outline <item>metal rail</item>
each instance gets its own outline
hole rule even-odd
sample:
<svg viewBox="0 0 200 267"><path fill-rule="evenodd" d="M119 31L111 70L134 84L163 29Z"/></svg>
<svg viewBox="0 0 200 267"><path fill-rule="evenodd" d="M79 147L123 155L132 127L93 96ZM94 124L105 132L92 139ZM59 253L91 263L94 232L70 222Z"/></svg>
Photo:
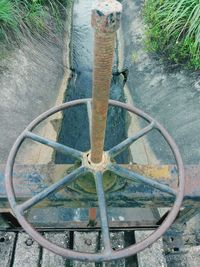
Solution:
<svg viewBox="0 0 200 267"><path fill-rule="evenodd" d="M14 169L13 178L17 199L19 203L24 202L33 197L49 186L59 180L61 180L72 167L72 165L34 165L18 165L16 164ZM106 192L107 205L114 208L121 207L121 208L148 207L156 208L163 207L170 207L174 201L174 196L163 192L151 186L146 185L141 182L135 182L125 178L126 183L121 191ZM71 188L65 187L65 190L61 191L57 194L52 194L36 206L39 209L50 207L77 208L83 208L98 207L97 197L93 194L77 191L73 191ZM131 172L136 173L162 184L166 185L174 190L177 190L177 180L178 174L176 166L172 165L118 165ZM200 169L200 165L185 165L185 194L183 203L183 207L191 209L200 209L200 181L199 177ZM5 179L4 175L5 165L0 165L0 213L9 210L9 204L6 193L4 182Z"/></svg>

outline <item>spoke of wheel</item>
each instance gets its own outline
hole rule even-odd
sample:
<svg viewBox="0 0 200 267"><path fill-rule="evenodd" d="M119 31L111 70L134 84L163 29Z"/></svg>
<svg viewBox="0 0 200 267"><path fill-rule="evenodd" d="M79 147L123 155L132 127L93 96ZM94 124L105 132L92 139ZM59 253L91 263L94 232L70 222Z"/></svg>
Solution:
<svg viewBox="0 0 200 267"><path fill-rule="evenodd" d="M110 164L108 167L109 170L118 175L124 178L135 181L139 181L143 183L153 187L171 195L176 196L176 191L171 188L168 186L158 182L148 177L145 177L139 174L124 168L118 165L114 164Z"/></svg>
<svg viewBox="0 0 200 267"><path fill-rule="evenodd" d="M120 143L109 150L108 153L111 158L113 158L122 152L126 149L134 142L146 134L154 128L155 123L153 122L151 122L148 126L144 128L132 136L126 139Z"/></svg>
<svg viewBox="0 0 200 267"><path fill-rule="evenodd" d="M60 190L60 189L73 181L81 175L86 173L89 171L84 167L79 167L79 168L75 170L71 173L60 180L57 183L53 184L47 188L30 199L19 205L18 206L18 207L20 210L22 212L30 208L38 203L44 199L49 195L54 192Z"/></svg>
<svg viewBox="0 0 200 267"><path fill-rule="evenodd" d="M99 207L100 213L101 225L102 233L102 237L104 246L106 253L111 252L112 248L111 249L110 237L108 220L106 204L105 196L103 186L103 176L101 172L97 172L93 175L95 176L96 187L98 198Z"/></svg>
<svg viewBox="0 0 200 267"><path fill-rule="evenodd" d="M31 132L27 131L26 136L24 137L29 138L35 141L53 148L57 151L61 153L66 155L71 156L74 158L78 159L82 159L83 154L82 152L72 148L66 146L58 143L54 141L48 139L40 136Z"/></svg>
<svg viewBox="0 0 200 267"><path fill-rule="evenodd" d="M92 121L91 123L92 119L92 112L91 101L87 101L87 111L88 117L89 127L90 141L91 144L91 131L92 127L91 129L92 125Z"/></svg>

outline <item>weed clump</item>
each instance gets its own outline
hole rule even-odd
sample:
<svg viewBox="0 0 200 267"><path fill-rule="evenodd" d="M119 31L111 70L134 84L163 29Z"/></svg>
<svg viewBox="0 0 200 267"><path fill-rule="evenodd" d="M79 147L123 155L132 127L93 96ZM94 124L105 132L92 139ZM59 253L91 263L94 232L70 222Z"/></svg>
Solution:
<svg viewBox="0 0 200 267"><path fill-rule="evenodd" d="M51 30L52 22L56 25L57 30L62 29L62 21L63 11L70 0L0 0L0 42L5 42L11 44L16 43L20 43L21 39L25 36L34 36L34 34L42 34L47 32Z"/></svg>
<svg viewBox="0 0 200 267"><path fill-rule="evenodd" d="M144 10L144 15L148 28L146 33L147 35L146 44L148 51L153 52L159 52L163 54L165 58L176 64L187 64L187 66L192 67L196 69L200 69L200 0L146 0Z"/></svg>

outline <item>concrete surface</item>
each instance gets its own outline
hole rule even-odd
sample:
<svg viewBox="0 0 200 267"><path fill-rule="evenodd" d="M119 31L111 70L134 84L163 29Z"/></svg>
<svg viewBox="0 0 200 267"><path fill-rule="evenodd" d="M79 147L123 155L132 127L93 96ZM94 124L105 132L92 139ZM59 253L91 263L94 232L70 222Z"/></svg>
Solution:
<svg viewBox="0 0 200 267"><path fill-rule="evenodd" d="M163 248L163 244L162 239L160 239L157 241L152 245L143 251L137 254L138 260L138 266L141 267L156 267L154 266L163 267L167 267L166 259L165 258L165 254ZM153 233L152 231L135 231L135 234L136 242L139 242L143 240ZM148 262L148 266L147 264Z"/></svg>
<svg viewBox="0 0 200 267"><path fill-rule="evenodd" d="M59 34L53 38L46 39L25 39L19 48L7 52L6 56L0 61L0 113L1 128L0 135L0 162L5 163L9 152L16 138L27 125L37 116L51 107L62 103L69 72L68 68L70 27L71 17L70 11L67 16L64 37ZM46 147L45 151L40 144L34 146L31 142L30 147L23 146L22 150L24 154L20 153L20 157L18 158L18 162L23 163L37 163L41 158L41 163L51 161L52 154L52 150ZM43 124L39 131L43 136L50 137L55 140L57 137L57 133L60 115L53 117L51 122ZM63 56L63 46L65 51Z"/></svg>
<svg viewBox="0 0 200 267"><path fill-rule="evenodd" d="M144 38L145 26L142 17L142 7L145 1L139 0L134 1L128 0L123 0L123 10L122 27L124 38L124 67L128 67L129 71L129 76L127 84L134 103L137 107L145 111L158 120L169 132L178 144L181 153L185 164L199 164L200 158L200 144L199 140L200 124L200 73L181 69L176 66L165 66L156 58L146 53L144 46ZM148 134L148 138L150 145L157 157L163 163L168 163L172 162L171 155L162 138L152 132L152 134Z"/></svg>
<svg viewBox="0 0 200 267"><path fill-rule="evenodd" d="M134 163L143 164L159 164L159 161L153 151L147 138L144 135L144 137L133 143L130 147L130 162ZM141 130L140 119L135 114L128 112L126 113L127 129L127 136L129 137ZM123 29L121 26L118 32L118 53L119 61L118 66L119 70L124 70L125 53L125 49L124 45L125 39L123 38L126 38L123 33ZM125 102L130 105L134 107L134 102L131 93L127 84L127 82L124 86Z"/></svg>
<svg viewBox="0 0 200 267"><path fill-rule="evenodd" d="M38 265L40 253L40 248L39 244L35 241L34 241L25 233L19 234L15 250L15 255L12 267L30 266L33 267L37 267Z"/></svg>
<svg viewBox="0 0 200 267"><path fill-rule="evenodd" d="M30 42L19 49L17 49L4 61L0 63L4 70L2 75L0 75L0 83L1 87L0 94L1 101L0 106L1 131L0 136L0 159L2 163L6 160L9 151L15 139L30 121L50 107L54 104L57 96L58 81L62 78L63 70L61 65L62 59L62 51L57 47L53 45L47 48L39 43L35 42L35 44L31 44L31 51L29 48ZM49 54L43 56L44 52ZM54 57L54 59L50 57L50 55Z"/></svg>

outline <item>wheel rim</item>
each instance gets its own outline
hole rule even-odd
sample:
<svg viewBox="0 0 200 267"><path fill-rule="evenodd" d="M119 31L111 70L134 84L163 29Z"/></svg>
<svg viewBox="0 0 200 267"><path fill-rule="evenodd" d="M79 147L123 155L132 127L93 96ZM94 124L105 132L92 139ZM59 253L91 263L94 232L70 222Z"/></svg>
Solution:
<svg viewBox="0 0 200 267"><path fill-rule="evenodd" d="M172 208L168 215L160 227L155 230L152 234L142 241L138 243L118 251L114 251L108 247L101 253L92 253L78 252L60 247L57 245L52 243L46 239L39 233L36 230L25 218L20 209L20 205L17 204L13 185L13 168L18 150L25 139L28 131L32 131L39 123L55 113L74 106L84 104L91 103L92 99L81 99L69 102L68 102L47 111L31 122L28 126L17 139L12 148L9 155L6 167L6 175L5 173L6 191L10 205L18 220L21 225L28 234L42 246L51 251L62 256L73 260L101 262L106 261L115 260L133 255L143 250L160 238L164 234L174 221L181 207L184 195L184 187L185 183L184 178L184 169L182 159L179 151L173 139L163 127L147 114L140 110L124 103L112 100L109 100L109 105L120 107L143 118L150 123L155 122L155 127L162 135L168 143L175 158L177 164L179 175L179 185L176 194L176 199ZM95 176L97 172L94 171Z"/></svg>

